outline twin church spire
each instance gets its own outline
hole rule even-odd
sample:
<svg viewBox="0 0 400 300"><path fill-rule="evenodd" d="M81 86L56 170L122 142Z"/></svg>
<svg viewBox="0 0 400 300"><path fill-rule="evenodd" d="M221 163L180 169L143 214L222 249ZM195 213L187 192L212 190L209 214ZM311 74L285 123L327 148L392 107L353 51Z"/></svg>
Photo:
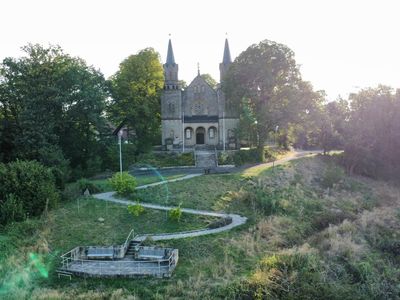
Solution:
<svg viewBox="0 0 400 300"><path fill-rule="evenodd" d="M165 89L169 90L172 89L180 89L178 77L178 65L175 61L173 50L171 39L169 39L166 63L163 65L165 74ZM229 46L228 40L226 37L225 41L223 57L222 63L220 63L220 83L223 79L229 67L232 62ZM199 75L200 71L198 70Z"/></svg>

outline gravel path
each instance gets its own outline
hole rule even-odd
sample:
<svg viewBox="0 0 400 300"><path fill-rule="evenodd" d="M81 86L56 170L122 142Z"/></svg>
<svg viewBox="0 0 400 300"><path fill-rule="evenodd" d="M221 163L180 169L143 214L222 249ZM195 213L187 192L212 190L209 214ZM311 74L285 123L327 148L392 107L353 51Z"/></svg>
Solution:
<svg viewBox="0 0 400 300"><path fill-rule="evenodd" d="M175 233L153 234L148 234L135 237L135 240L143 241L148 236L155 240L164 240L177 239L207 235L226 231L246 223L247 219L246 217L235 214L229 214L222 212L217 212L182 208L182 212L192 214L225 218L231 218L232 222L219 228L211 229L202 229ZM107 192L93 195L97 199L116 203L126 205L134 204L135 202L114 197L116 192ZM295 151L293 154L274 163L276 165L282 164L288 161L306 156L315 154L321 151ZM137 189L143 189L154 186L188 179L203 175L201 174L190 174L183 177L165 181L150 184L137 187ZM177 207L156 205L158 204L141 203L142 207L167 211ZM267 163L265 164L261 164L267 167L272 166L272 163ZM258 165L254 167L261 167Z"/></svg>

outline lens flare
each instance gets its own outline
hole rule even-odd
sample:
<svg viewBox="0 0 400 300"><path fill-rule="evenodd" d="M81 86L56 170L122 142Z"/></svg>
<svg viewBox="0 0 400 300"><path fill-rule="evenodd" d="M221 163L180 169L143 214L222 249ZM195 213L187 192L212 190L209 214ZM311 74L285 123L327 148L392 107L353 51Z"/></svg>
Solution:
<svg viewBox="0 0 400 300"><path fill-rule="evenodd" d="M38 255L33 253L29 253L29 258L31 263L39 272L42 277L47 278L48 278L48 271L40 260Z"/></svg>

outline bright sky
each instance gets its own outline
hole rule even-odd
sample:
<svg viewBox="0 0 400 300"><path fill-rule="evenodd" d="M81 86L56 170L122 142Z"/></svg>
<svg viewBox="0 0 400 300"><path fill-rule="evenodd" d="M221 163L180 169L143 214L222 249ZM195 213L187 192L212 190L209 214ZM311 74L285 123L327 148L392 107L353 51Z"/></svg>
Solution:
<svg viewBox="0 0 400 300"><path fill-rule="evenodd" d="M225 33L228 33L232 57L236 57L250 45L266 39L285 44L294 51L304 79L310 81L316 89L325 89L329 100L335 100L339 94L346 97L349 92L355 92L363 87L374 86L380 83L400 88L400 2L395 0L360 1L356 0L248 0L244 1L226 0L141 0L107 0L0 0L0 60L9 56L17 57L23 55L19 48L27 43L58 44L69 54L81 57L104 73L107 78L117 71L119 63L130 54L134 54L145 47L153 47L159 52L164 63L167 50L168 34L171 33L176 62L179 64L179 77L189 83L197 73L198 61L202 73L209 73L219 81L219 64L222 59Z"/></svg>

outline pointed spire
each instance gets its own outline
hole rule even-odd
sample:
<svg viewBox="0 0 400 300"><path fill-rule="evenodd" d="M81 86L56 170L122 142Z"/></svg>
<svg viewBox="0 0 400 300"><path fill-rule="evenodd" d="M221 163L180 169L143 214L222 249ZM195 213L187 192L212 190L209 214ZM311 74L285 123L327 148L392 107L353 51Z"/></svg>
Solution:
<svg viewBox="0 0 400 300"><path fill-rule="evenodd" d="M226 37L225 41L224 52L223 59L222 63L225 64L230 64L232 62L231 57L229 46L228 40Z"/></svg>
<svg viewBox="0 0 400 300"><path fill-rule="evenodd" d="M173 50L172 46L171 39L169 39L168 48L166 64L175 64L175 62Z"/></svg>
<svg viewBox="0 0 400 300"><path fill-rule="evenodd" d="M197 65L198 71L198 76L200 76L200 65L198 61Z"/></svg>

